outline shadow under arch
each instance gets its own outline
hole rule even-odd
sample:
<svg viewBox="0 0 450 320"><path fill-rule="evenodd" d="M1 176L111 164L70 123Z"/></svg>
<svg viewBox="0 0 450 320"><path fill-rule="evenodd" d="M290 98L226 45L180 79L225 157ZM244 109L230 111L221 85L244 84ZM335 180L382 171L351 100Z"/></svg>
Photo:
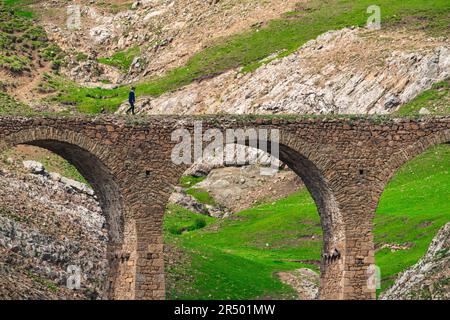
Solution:
<svg viewBox="0 0 450 320"><path fill-rule="evenodd" d="M319 214L323 233L323 254L320 266L320 283L319 298L333 299L337 299L343 296L342 275L342 267L345 251L345 230L341 212L332 190L325 176L325 170L331 165L320 150L320 146L313 143L301 141L287 133L280 132L279 142L277 142L279 152L277 156L273 154L272 142L270 140L251 140L228 142L223 143L225 148L230 145L241 145L258 149L268 153L284 163L300 177L313 198ZM331 257L335 248L339 253L339 257L333 257L331 262ZM182 172L186 171L189 167L183 167ZM195 158L194 163L200 159Z"/></svg>
<svg viewBox="0 0 450 320"><path fill-rule="evenodd" d="M43 148L52 152L60 156L76 167L82 176L87 180L94 190L106 220L106 225L108 232L108 247L107 251L109 264L108 279L105 279L104 288L104 293L106 297L111 296L115 285L114 277L117 273L117 266L113 264L111 258L114 253L123 244L123 231L124 227L123 206L122 198L119 185L110 166L115 161L113 156L105 147L78 133L71 131L46 128L35 128L22 130L7 136L0 141L0 152L3 152L18 145L28 145Z"/></svg>

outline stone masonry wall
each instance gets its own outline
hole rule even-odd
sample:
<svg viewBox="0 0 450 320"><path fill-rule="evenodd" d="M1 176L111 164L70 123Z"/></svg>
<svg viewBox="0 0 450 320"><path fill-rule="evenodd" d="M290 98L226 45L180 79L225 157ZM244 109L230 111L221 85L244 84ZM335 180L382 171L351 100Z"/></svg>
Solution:
<svg viewBox="0 0 450 320"><path fill-rule="evenodd" d="M280 129L280 159L293 169L302 179L315 200L322 222L324 238L320 293L321 299L375 299L375 290L367 287L367 269L374 261L372 222L379 198L388 181L402 164L434 145L450 142L450 117L415 120L401 119L345 119L247 118L214 116L197 118L156 116L147 118L36 118L0 117L0 152L17 144L31 144L46 148L62 156L74 164L91 184L98 195L102 209L106 217L110 241L108 248L109 276L105 282L111 299L164 299L163 213L173 187L188 165L175 165L171 160L171 153L177 142L170 139L174 129L186 128L192 135L195 121L202 121L203 131L215 127L222 132L230 128L253 128Z"/></svg>

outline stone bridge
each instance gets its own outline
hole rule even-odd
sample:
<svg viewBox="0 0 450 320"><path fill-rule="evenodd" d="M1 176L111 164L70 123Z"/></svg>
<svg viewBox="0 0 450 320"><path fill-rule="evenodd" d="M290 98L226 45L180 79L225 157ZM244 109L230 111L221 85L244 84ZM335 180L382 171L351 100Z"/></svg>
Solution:
<svg viewBox="0 0 450 320"><path fill-rule="evenodd" d="M375 290L367 286L369 265L375 263L372 227L374 214L380 197L387 183L401 165L432 146L450 142L450 117L432 118L417 120L380 118L366 119L312 119L298 118L218 116L204 117L166 117L157 116L146 118L44 118L0 117L0 152L22 143L49 149L74 164L95 190L106 218L109 232L108 258L109 274L106 285L109 299L165 299L163 247L163 214L172 189L188 166L174 164L170 154L179 141L172 141L171 135L174 130L184 128L193 135L195 121L202 121L203 131L213 128L220 130L241 128L279 129L279 158L301 177L316 203L321 219L324 237L323 255L321 269L320 298L325 299L375 299ZM330 260L333 252L340 252Z"/></svg>

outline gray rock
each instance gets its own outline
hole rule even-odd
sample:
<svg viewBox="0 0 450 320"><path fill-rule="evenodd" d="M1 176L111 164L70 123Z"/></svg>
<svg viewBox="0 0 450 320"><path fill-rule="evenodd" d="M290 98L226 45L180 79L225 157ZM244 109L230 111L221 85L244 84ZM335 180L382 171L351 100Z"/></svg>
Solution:
<svg viewBox="0 0 450 320"><path fill-rule="evenodd" d="M427 108L423 107L419 110L419 114L423 115L427 115L431 113Z"/></svg>
<svg viewBox="0 0 450 320"><path fill-rule="evenodd" d="M393 286L380 296L382 300L412 300L421 299L446 300L450 300L450 284L448 280L450 276L450 221L441 229L433 240L426 254L421 258L419 262L398 276Z"/></svg>
<svg viewBox="0 0 450 320"><path fill-rule="evenodd" d="M23 163L24 167L32 173L35 174L45 174L46 172L44 167L42 163L36 161L32 161L31 160L27 161L23 161Z"/></svg>
<svg viewBox="0 0 450 320"><path fill-rule="evenodd" d="M142 97L138 100L137 108L141 113L154 114L213 114L218 112L236 114L279 114L384 114L393 112L425 90L429 89L436 82L442 81L450 76L450 49L447 43L437 39L424 41L419 34L412 36L400 33L386 37L380 36L374 40L369 31L356 28L349 28L341 30L328 32L305 44L296 52L286 57L272 61L251 73L238 75L239 70L232 70L213 78L189 85L179 90L149 99ZM399 37L398 41L393 40L387 44L379 40L391 37ZM409 43L413 49L406 50L398 43ZM127 108L125 103L117 113L122 113Z"/></svg>
<svg viewBox="0 0 450 320"><path fill-rule="evenodd" d="M94 191L85 184L71 179L65 177L61 177L60 180L63 184L64 184L69 188L74 190L78 192L84 193L89 195L92 196L94 195Z"/></svg>

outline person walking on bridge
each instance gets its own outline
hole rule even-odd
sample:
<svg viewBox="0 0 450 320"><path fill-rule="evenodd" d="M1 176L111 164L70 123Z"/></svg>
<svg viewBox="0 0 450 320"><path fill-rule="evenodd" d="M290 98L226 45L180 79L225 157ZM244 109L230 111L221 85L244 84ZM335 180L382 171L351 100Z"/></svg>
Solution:
<svg viewBox="0 0 450 320"><path fill-rule="evenodd" d="M132 114L133 115L135 115L135 106L136 98L135 91L135 87L132 87L130 93L129 91L129 96L128 100L130 105L130 107L126 112L127 115L130 111Z"/></svg>

